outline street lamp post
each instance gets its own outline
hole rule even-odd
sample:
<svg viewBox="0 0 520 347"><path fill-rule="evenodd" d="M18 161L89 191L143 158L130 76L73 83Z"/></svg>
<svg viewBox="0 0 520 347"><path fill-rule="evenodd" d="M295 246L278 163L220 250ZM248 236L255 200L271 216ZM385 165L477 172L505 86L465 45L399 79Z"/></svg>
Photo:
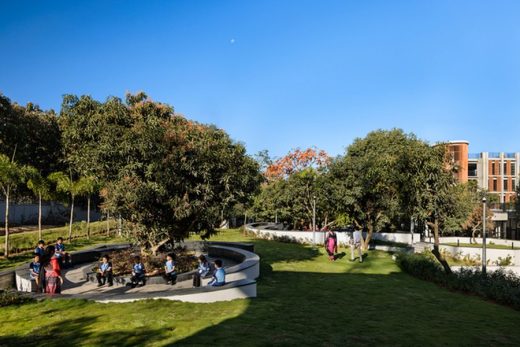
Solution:
<svg viewBox="0 0 520 347"><path fill-rule="evenodd" d="M482 220L483 226L483 238L482 257L482 273L486 275L486 267L487 263L486 258L486 200L485 196L482 200L483 206L483 222Z"/></svg>
<svg viewBox="0 0 520 347"><path fill-rule="evenodd" d="M312 223L313 233L313 247L317 246L316 245L316 236L315 238L316 232L316 199L313 195L313 219Z"/></svg>
<svg viewBox="0 0 520 347"><path fill-rule="evenodd" d="M277 213L277 211L275 211L275 224L278 224Z"/></svg>

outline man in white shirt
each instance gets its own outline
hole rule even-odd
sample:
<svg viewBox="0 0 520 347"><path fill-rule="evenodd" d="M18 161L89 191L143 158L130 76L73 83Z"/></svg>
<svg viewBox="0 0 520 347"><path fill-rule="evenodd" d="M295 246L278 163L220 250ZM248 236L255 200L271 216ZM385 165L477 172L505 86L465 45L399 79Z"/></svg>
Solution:
<svg viewBox="0 0 520 347"><path fill-rule="evenodd" d="M354 231L352 236L350 240L351 261L354 261L354 253L357 248L358 250L359 258L359 262L363 262L362 251L362 235L360 230L355 230L357 231Z"/></svg>

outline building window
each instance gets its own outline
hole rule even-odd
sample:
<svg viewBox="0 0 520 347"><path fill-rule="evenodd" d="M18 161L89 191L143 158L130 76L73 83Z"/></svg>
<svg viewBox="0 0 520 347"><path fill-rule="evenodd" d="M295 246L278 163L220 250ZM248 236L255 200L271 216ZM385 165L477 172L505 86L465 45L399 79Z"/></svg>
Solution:
<svg viewBox="0 0 520 347"><path fill-rule="evenodd" d="M504 179L503 182L503 191L509 191L508 186L508 179Z"/></svg>
<svg viewBox="0 0 520 347"><path fill-rule="evenodd" d="M504 162L503 165L503 175L507 175L507 162Z"/></svg>
<svg viewBox="0 0 520 347"><path fill-rule="evenodd" d="M515 162L511 162L511 175L514 176L515 176Z"/></svg>
<svg viewBox="0 0 520 347"><path fill-rule="evenodd" d="M512 179L512 185L511 190L514 191L516 190L516 184L515 179Z"/></svg>
<svg viewBox="0 0 520 347"><path fill-rule="evenodd" d="M468 176L472 177L476 177L477 175L477 163L468 163Z"/></svg>
<svg viewBox="0 0 520 347"><path fill-rule="evenodd" d="M491 174L494 175L495 175L495 164L494 160L491 164Z"/></svg>
<svg viewBox="0 0 520 347"><path fill-rule="evenodd" d="M495 179L497 178L493 179L493 191L496 191L494 192L498 191L497 179Z"/></svg>

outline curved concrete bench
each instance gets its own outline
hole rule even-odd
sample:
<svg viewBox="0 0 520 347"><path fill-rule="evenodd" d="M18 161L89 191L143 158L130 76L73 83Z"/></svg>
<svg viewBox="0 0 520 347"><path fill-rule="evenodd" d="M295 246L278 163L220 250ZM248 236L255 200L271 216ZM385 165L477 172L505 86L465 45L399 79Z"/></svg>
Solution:
<svg viewBox="0 0 520 347"><path fill-rule="evenodd" d="M238 264L225 269L226 271L226 280L232 280L249 279L254 280L258 278L260 273L260 259L258 255L252 252L242 249L226 246L210 246L208 249L208 253L210 257L216 258L220 257L235 260Z"/></svg>
<svg viewBox="0 0 520 347"><path fill-rule="evenodd" d="M133 246L129 243L121 243L123 244L103 245L87 250L79 251L71 253L71 264L74 265L97 261L105 254L117 250L125 249ZM19 291L32 292L36 290L35 281L30 279L29 270L29 263L25 264L14 269L16 289Z"/></svg>
<svg viewBox="0 0 520 347"><path fill-rule="evenodd" d="M203 287L172 290L166 290L142 293L122 293L118 291L111 292L105 292L101 295L95 296L87 294L71 295L62 295L56 298L77 298L91 300L102 303L123 303L151 299L160 299L199 303L209 303L213 302L256 297L257 295L256 280L243 279L237 281L227 282L224 286L218 287L211 287L207 286Z"/></svg>
<svg viewBox="0 0 520 347"><path fill-rule="evenodd" d="M197 288L191 288L160 290L145 292L132 292L128 293L126 289L119 287L109 291L75 294L63 294L55 298L81 298L93 300L100 302L126 302L149 299L162 299L192 302L208 302L223 301L251 297L256 297L256 280L259 276L259 265L260 259L258 255L245 249L250 248L251 244L242 244L235 248L233 243L219 243L219 245L208 243L207 250L210 258L222 258L232 260L238 264L226 267L226 285L219 287L211 287L205 286L209 280L210 275L202 280L202 286ZM103 254L119 249L131 247L130 244L101 246L90 250L80 252L80 257L75 252L72 256L74 264L91 262L93 267ZM28 266L17 268L16 277L18 290L30 291L34 288L29 276ZM196 270L190 272L178 274L177 282L191 280ZM91 266L86 266L82 271L85 278L95 281L95 275L91 270ZM153 285L156 278L158 284L165 283L163 278L159 276L152 276L147 279L147 285ZM120 284L126 284L127 280L123 275ZM201 245L192 244L190 247L201 249ZM113 281L117 283L117 278Z"/></svg>

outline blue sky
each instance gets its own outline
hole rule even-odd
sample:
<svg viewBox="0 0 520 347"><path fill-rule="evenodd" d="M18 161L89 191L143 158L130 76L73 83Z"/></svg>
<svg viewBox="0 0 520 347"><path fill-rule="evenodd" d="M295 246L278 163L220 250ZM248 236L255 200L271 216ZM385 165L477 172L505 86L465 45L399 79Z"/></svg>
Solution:
<svg viewBox="0 0 520 347"><path fill-rule="evenodd" d="M353 140L374 129L399 127L431 142L455 139L470 140L470 151L520 151L520 24L520 1L301 1L278 0L272 1L3 1L0 6L0 91L18 103L34 102L45 108L59 109L63 93L88 94L102 100L111 95L123 97L126 92L146 91L153 99L174 105L176 111L201 122L215 124L229 132L234 139L244 142L251 154L266 148L275 156L284 155L290 148L316 146L334 155L341 154Z"/></svg>

